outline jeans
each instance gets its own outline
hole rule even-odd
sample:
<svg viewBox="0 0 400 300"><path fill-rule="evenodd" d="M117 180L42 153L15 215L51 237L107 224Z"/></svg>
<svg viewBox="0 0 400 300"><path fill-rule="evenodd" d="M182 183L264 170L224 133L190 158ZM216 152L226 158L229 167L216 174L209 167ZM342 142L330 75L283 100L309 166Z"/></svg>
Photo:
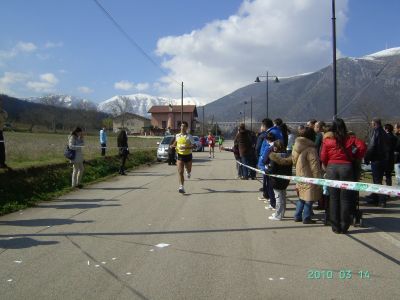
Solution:
<svg viewBox="0 0 400 300"><path fill-rule="evenodd" d="M311 201L306 201L299 199L296 203L296 209L294 217L295 220L303 220L303 223L305 220L309 220L311 219L311 215L313 202Z"/></svg>
<svg viewBox="0 0 400 300"><path fill-rule="evenodd" d="M276 206L276 201L274 191L272 187L271 181L269 176L265 175L263 175L263 197L270 200L270 204L274 209Z"/></svg>
<svg viewBox="0 0 400 300"><path fill-rule="evenodd" d="M276 201L276 208L275 217L281 219L283 218L285 213L286 207L286 190L279 190L273 189Z"/></svg>
<svg viewBox="0 0 400 300"><path fill-rule="evenodd" d="M346 233L351 223L352 216L354 212L356 202L357 192L349 190L342 189L329 187L329 193L330 197L329 206L329 218L331 225L333 231ZM345 181L352 181L354 177L353 176L353 168L351 164L329 164L326 171L326 179Z"/></svg>
<svg viewBox="0 0 400 300"><path fill-rule="evenodd" d="M242 176L246 178L249 178L250 176L250 169L244 166L242 166ZM242 156L241 158L241 162L246 165L249 166L250 166L250 158L247 156Z"/></svg>
<svg viewBox="0 0 400 300"><path fill-rule="evenodd" d="M397 185L400 186L400 163L396 163L394 166L396 181L397 181Z"/></svg>
<svg viewBox="0 0 400 300"><path fill-rule="evenodd" d="M242 176L243 172L242 169L243 169L242 165L241 165L237 163L236 162L237 173L238 177L242 177L243 175ZM239 161L237 162L240 162L241 159L240 158L235 160Z"/></svg>
<svg viewBox="0 0 400 300"><path fill-rule="evenodd" d="M373 161L372 163L371 161L371 166L373 181L374 184L378 184L382 185L383 181L383 176L384 176L387 163L386 161ZM386 196L373 193L371 196L374 202L378 204L380 199L383 200Z"/></svg>

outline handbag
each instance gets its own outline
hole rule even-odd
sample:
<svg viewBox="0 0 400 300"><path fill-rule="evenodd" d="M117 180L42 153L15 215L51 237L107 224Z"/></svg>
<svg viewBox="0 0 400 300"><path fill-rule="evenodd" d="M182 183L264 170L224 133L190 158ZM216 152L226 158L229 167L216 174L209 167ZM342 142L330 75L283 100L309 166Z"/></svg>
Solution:
<svg viewBox="0 0 400 300"><path fill-rule="evenodd" d="M69 146L67 145L64 151L64 155L67 159L72 160L75 158L76 152L75 150L69 148Z"/></svg>

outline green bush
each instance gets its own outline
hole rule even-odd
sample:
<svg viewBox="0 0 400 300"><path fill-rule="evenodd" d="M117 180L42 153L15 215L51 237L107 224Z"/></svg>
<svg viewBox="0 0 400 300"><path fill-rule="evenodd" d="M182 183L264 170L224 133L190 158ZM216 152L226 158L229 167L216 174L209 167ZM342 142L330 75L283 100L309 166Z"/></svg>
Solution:
<svg viewBox="0 0 400 300"><path fill-rule="evenodd" d="M67 162L56 164L5 171L0 173L0 215L5 214L22 209L28 206L32 206L39 201L50 200L71 190L71 185L72 165ZM110 157L104 157L98 158L85 162L85 171L83 177L83 184L91 183L116 173L119 169L120 159L117 155ZM155 161L156 155L155 150L137 150L132 153L126 163L128 169L132 168Z"/></svg>

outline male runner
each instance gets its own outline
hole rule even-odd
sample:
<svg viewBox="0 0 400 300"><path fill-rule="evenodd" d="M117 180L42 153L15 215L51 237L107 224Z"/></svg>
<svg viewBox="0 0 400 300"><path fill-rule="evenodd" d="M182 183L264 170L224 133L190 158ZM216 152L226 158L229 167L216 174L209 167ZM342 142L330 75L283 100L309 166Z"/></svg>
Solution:
<svg viewBox="0 0 400 300"><path fill-rule="evenodd" d="M188 123L184 120L181 125L181 131L178 135L177 133L175 142L170 147L176 147L176 152L178 156L177 159L177 166L179 178L179 182L180 184L178 189L179 193L185 193L184 186L184 169L186 169L186 174L188 179L190 179L192 166L192 150L195 146L195 142L192 135L187 133L188 127Z"/></svg>

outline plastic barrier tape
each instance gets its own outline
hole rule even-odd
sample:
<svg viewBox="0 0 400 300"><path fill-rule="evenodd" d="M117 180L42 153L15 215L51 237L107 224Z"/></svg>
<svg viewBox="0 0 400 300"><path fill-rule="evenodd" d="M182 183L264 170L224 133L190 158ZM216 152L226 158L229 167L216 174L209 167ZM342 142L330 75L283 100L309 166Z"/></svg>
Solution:
<svg viewBox="0 0 400 300"><path fill-rule="evenodd" d="M393 196L400 196L400 189L390 186L386 186L382 185L359 182L345 181L332 180L319 178L313 178L294 176L277 175L271 174L267 174L263 171L249 166L239 162L237 163L245 167L253 170L264 175L280 178L284 179L291 180L297 183L305 183L331 187L336 188L358 191L369 192L388 195Z"/></svg>

